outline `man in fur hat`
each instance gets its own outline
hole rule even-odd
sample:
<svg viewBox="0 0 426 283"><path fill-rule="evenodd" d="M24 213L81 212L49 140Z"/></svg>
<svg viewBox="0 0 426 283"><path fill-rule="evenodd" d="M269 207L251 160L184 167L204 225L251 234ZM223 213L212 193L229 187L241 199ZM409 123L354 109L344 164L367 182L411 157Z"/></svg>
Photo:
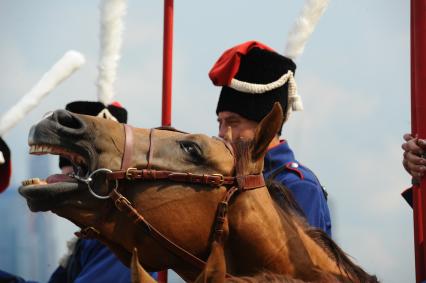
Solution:
<svg viewBox="0 0 426 283"><path fill-rule="evenodd" d="M229 127L232 129L232 138L253 138L257 124L272 110L274 103L279 102L284 112L283 124L289 117L290 113L294 110L302 110L301 98L297 95L294 77L296 66L292 60L279 54L269 47L259 42L249 41L231 48L224 52L214 65L209 74L210 78L215 85L222 86L216 110L219 124L219 136L224 137ZM281 128L269 146L269 150L266 154L264 172L265 179L271 178L279 182L289 189L297 202L310 225L321 229L331 236L331 223L329 211L326 199L326 194L313 172L297 161L286 140L280 140ZM279 193L271 192L275 200L280 202Z"/></svg>

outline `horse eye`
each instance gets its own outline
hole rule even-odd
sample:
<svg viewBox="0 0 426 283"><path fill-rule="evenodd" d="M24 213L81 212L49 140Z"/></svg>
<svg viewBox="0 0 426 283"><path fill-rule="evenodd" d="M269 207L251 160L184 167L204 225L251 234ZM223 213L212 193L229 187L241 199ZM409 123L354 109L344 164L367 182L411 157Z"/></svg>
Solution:
<svg viewBox="0 0 426 283"><path fill-rule="evenodd" d="M203 160L202 152L200 148L196 143L189 141L181 141L180 143L180 147L182 148L185 153L189 154L191 158L195 161L200 162Z"/></svg>

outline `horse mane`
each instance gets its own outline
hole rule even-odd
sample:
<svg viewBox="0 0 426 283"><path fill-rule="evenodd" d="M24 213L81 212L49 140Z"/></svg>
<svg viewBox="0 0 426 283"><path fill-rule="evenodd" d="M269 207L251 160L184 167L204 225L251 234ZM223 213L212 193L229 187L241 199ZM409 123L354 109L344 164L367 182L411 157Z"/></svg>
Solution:
<svg viewBox="0 0 426 283"><path fill-rule="evenodd" d="M376 276L370 275L352 261L346 253L321 229L310 227L305 219L304 213L294 198L290 190L282 184L272 179L267 179L266 184L269 193L274 201L274 205L281 219L289 218L301 227L308 236L312 239L326 252L329 257L335 261L339 269L348 276L351 280L344 278L337 278L342 282L353 282L351 281L367 283L379 282ZM236 159L236 171L237 175L248 174L253 174L262 172L263 168L263 159L255 162L252 161L251 151L253 146L252 142L248 140L239 139L233 143L234 152ZM283 277L280 275L273 274L266 272L257 276L271 276L266 279L258 278L259 281L266 280L263 282L301 282ZM244 282L258 282L256 281L241 281ZM288 281L283 281L285 279Z"/></svg>
<svg viewBox="0 0 426 283"><path fill-rule="evenodd" d="M268 191L272 198L279 207L283 211L288 214L294 214L301 217L306 217L303 211L296 201L291 191L281 183L271 178L265 180Z"/></svg>
<svg viewBox="0 0 426 283"><path fill-rule="evenodd" d="M376 276L369 275L360 267L354 263L350 258L323 230L309 226L304 217L304 214L300 207L295 200L290 190L282 184L276 181L268 179L267 182L268 190L274 200L276 210L280 212L279 214L281 218L290 216L292 220L298 224L310 238L314 240L327 254L332 259L336 262L338 268L350 278L355 279L355 282L361 282L365 283L374 282L379 282Z"/></svg>
<svg viewBox="0 0 426 283"><path fill-rule="evenodd" d="M325 232L320 229L316 228L309 227L305 232L319 245L324 248L328 255L335 260L340 270L342 270L351 278L355 278L362 282L370 283L379 282L375 275L370 275L364 271L361 267L352 262L349 255L344 252Z"/></svg>
<svg viewBox="0 0 426 283"><path fill-rule="evenodd" d="M240 138L233 142L232 145L234 150L235 160L236 161L235 166L235 171L237 175L258 174L262 172L263 168L263 159L256 162L252 162L252 154L253 144L252 140L248 140Z"/></svg>

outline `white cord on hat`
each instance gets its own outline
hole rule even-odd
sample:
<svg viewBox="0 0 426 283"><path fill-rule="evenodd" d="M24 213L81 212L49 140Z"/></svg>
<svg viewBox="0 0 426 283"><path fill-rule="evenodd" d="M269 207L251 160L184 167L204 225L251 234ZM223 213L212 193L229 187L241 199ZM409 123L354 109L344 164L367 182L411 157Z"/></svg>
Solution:
<svg viewBox="0 0 426 283"><path fill-rule="evenodd" d="M286 74L282 75L279 79L273 82L266 84L261 84L245 82L234 78L232 79L230 84L229 87L234 89L240 92L256 94L259 94L267 92L280 87L284 85L289 79L291 77L293 77L293 73L290 69Z"/></svg>
<svg viewBox="0 0 426 283"><path fill-rule="evenodd" d="M288 82L288 105L286 115L287 118L292 111L299 111L303 110L303 104L300 96L298 95L296 82L293 73L290 69L286 74L282 75L279 79L273 82L266 84L259 84L246 82L233 78L230 83L229 87L243 93L260 94L265 93L274 89L278 88L282 86Z"/></svg>

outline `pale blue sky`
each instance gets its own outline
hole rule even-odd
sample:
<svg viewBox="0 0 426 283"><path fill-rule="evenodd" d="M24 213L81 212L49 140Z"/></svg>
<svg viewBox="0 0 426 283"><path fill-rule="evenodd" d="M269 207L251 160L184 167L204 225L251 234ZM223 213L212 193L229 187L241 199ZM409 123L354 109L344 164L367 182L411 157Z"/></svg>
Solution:
<svg viewBox="0 0 426 283"><path fill-rule="evenodd" d="M414 282L414 264L411 210L400 197L400 193L409 183L409 178L402 168L400 147L402 134L410 130L409 99L409 2L400 0L331 0L330 5L297 63L296 79L306 110L293 115L284 129L284 136L293 148L299 160L313 170L329 191L335 239L362 266L385 282ZM22 122L4 137L12 149L14 166L13 179L15 183L29 176L25 165L28 161L26 140L29 127L40 119L44 112L62 107L71 100L96 99L96 66L99 54L98 25L98 1L77 0L71 1L44 0L40 1L0 0L0 115L14 105L67 50L74 49L84 54L87 60L87 64L71 78L58 88ZM207 74L213 63L224 50L243 41L254 39L261 41L280 51L284 50L288 31L302 6L302 1L245 1L241 0L189 1L175 0L173 126L188 131L217 135L215 108L219 90L210 83ZM118 71L117 97L129 111L129 122L135 126L150 127L160 125L162 49L162 1L140 1L130 0L126 20L122 58ZM52 171L57 161L52 159Z"/></svg>

